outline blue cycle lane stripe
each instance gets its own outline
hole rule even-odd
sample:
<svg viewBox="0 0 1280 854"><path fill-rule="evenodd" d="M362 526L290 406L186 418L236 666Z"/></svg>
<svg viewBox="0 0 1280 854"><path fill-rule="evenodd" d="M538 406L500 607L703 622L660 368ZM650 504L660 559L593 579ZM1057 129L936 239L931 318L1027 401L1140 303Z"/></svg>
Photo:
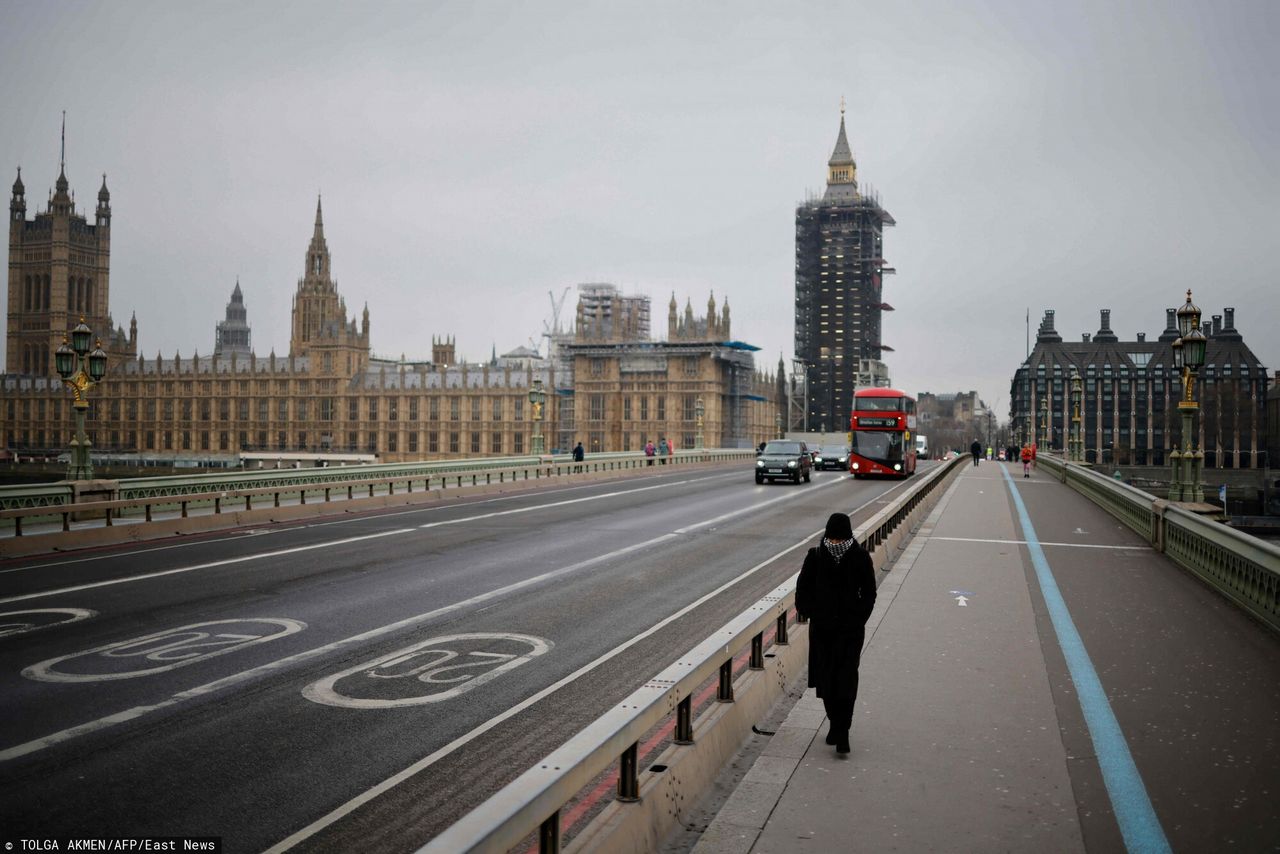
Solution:
<svg viewBox="0 0 1280 854"><path fill-rule="evenodd" d="M1056 636L1074 684L1112 806L1127 850L1131 852L1171 852L1170 847L1128 746L1083 642L1074 624L1039 541L1022 498L1006 468L1001 466L1001 470L1014 500L1028 549Z"/></svg>

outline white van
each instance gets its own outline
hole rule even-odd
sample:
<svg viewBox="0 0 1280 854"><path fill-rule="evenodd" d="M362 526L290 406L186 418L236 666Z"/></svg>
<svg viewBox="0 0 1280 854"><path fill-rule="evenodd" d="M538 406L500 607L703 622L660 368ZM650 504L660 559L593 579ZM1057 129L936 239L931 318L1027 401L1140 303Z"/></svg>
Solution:
<svg viewBox="0 0 1280 854"><path fill-rule="evenodd" d="M918 433L915 439L917 459L929 459L929 450L927 437Z"/></svg>

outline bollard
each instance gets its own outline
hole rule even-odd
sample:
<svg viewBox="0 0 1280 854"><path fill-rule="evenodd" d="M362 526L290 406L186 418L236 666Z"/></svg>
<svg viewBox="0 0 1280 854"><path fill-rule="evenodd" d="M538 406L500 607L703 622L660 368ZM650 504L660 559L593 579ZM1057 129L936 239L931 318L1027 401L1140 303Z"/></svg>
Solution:
<svg viewBox="0 0 1280 854"><path fill-rule="evenodd" d="M561 849L561 841L560 814L558 810L540 824L539 835L539 854L557 854Z"/></svg>
<svg viewBox="0 0 1280 854"><path fill-rule="evenodd" d="M673 739L673 743L680 745L689 745L694 743L691 708L691 695L681 700L678 705Z"/></svg>
<svg viewBox="0 0 1280 854"><path fill-rule="evenodd" d="M717 702L734 702L734 693L732 679L732 669L733 659L731 657L719 667L719 681L717 695Z"/></svg>
<svg viewBox="0 0 1280 854"><path fill-rule="evenodd" d="M619 760L619 775L617 793L617 800L621 802L634 802L639 800L638 761L638 744L634 743L624 751Z"/></svg>

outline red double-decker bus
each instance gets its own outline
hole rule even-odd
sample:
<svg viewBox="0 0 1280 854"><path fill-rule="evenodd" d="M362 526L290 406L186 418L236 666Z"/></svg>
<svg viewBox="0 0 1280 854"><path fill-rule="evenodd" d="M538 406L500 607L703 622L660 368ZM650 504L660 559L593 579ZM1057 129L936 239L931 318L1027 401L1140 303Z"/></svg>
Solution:
<svg viewBox="0 0 1280 854"><path fill-rule="evenodd" d="M850 471L856 478L871 475L906 477L915 472L917 458L914 435L916 428L915 400L901 391L887 388L866 388L855 391L853 411L850 422Z"/></svg>

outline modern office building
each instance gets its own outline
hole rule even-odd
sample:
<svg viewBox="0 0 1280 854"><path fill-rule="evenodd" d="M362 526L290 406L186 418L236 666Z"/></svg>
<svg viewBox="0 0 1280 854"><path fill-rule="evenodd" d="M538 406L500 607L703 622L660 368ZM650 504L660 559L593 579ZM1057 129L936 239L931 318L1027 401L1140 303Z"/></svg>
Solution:
<svg viewBox="0 0 1280 854"><path fill-rule="evenodd" d="M1175 309L1167 309L1165 329L1154 341L1137 332L1136 340L1122 342L1111 326L1110 310L1102 309L1097 333L1084 333L1079 341L1065 341L1055 328L1055 312L1047 310L1038 330L1034 349L1017 371L1010 386L1012 427L1018 441L1043 436L1046 423L1050 428L1049 447L1061 451L1071 428L1070 385L1072 367L1079 371L1083 383L1082 425L1086 461L1108 465L1167 466L1169 451L1181 442L1181 418L1176 406L1183 392L1179 370L1174 366L1172 344L1178 337ZM1229 308L1202 325L1208 347L1197 385L1199 411L1196 444L1205 451L1205 469L1255 469L1267 466L1266 425L1267 370L1252 353L1234 325L1235 309ZM1047 401L1048 421L1042 416L1042 402Z"/></svg>
<svg viewBox="0 0 1280 854"><path fill-rule="evenodd" d="M821 197L810 198L796 207L795 276L795 354L806 385L803 424L791 423L793 429L834 431L846 429L858 372L864 362L882 360L882 354L893 349L882 342L881 313L892 308L882 296L882 277L893 272L883 257L883 228L896 224L872 190L859 188L856 163L848 142L842 106L838 138L828 164L826 189Z"/></svg>

